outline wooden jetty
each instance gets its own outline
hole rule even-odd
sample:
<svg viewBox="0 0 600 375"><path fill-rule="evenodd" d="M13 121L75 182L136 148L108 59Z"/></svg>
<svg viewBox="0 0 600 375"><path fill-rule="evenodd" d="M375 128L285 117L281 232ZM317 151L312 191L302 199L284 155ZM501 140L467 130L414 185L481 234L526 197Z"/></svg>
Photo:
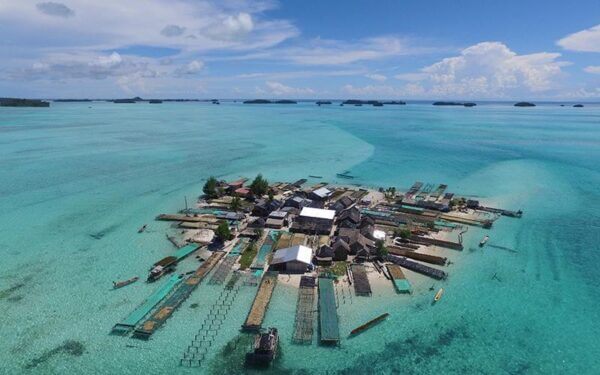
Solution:
<svg viewBox="0 0 600 375"><path fill-rule="evenodd" d="M493 213L499 214L503 216L521 218L523 213L521 210L515 211L501 209L489 207L482 206L478 206L477 209L480 210Z"/></svg>
<svg viewBox="0 0 600 375"><path fill-rule="evenodd" d="M387 269L392 278L392 282L395 287L397 292L403 294L407 293L411 293L412 290L410 282L406 278L400 266L393 264L388 264Z"/></svg>
<svg viewBox="0 0 600 375"><path fill-rule="evenodd" d="M215 230L219 226L215 223L199 222L181 222L179 225L180 228L185 229L206 229Z"/></svg>
<svg viewBox="0 0 600 375"><path fill-rule="evenodd" d="M245 322L242 326L242 329L246 331L258 331L260 330L273 292L277 282L278 272L269 271L265 273L263 277L254 300Z"/></svg>
<svg viewBox="0 0 600 375"><path fill-rule="evenodd" d="M178 263L180 261L195 251L201 246L197 244L189 244L180 248L176 251L174 255L177 259Z"/></svg>
<svg viewBox="0 0 600 375"><path fill-rule="evenodd" d="M366 271L365 266L361 264L351 264L351 271L353 275L354 283L355 294L358 296L371 296L372 292L369 280Z"/></svg>
<svg viewBox="0 0 600 375"><path fill-rule="evenodd" d="M296 307L296 311L294 327L293 342L299 344L312 344L314 317L314 304L315 296L316 278L309 276L302 276L300 280L300 286L298 292L298 298Z"/></svg>
<svg viewBox="0 0 600 375"><path fill-rule="evenodd" d="M425 245L432 245L451 249L458 250L463 250L463 245L455 242L443 240L420 236L412 235L409 239L413 242L418 244Z"/></svg>
<svg viewBox="0 0 600 375"><path fill-rule="evenodd" d="M481 220L471 219L467 218L446 213L439 215L439 219L443 219L444 220L468 225L479 226L486 228L491 227L492 220Z"/></svg>
<svg viewBox="0 0 600 375"><path fill-rule="evenodd" d="M444 279L448 276L444 271L415 262L406 258L393 255L388 255L387 260L393 263L411 270L433 278L439 280Z"/></svg>
<svg viewBox="0 0 600 375"><path fill-rule="evenodd" d="M318 281L319 299L319 316L320 338L320 342L324 344L338 344L340 339L339 330L339 326L333 281L332 279L324 277L319 277Z"/></svg>
<svg viewBox="0 0 600 375"><path fill-rule="evenodd" d="M214 216L209 214L203 215L194 216L182 214L160 214L155 218L156 220L165 221L191 222L217 222L217 220Z"/></svg>
<svg viewBox="0 0 600 375"><path fill-rule="evenodd" d="M115 325L112 329L112 333L115 334L125 335L135 327L149 312L173 290L182 280L181 275L172 275L170 279L156 290L139 306L123 320Z"/></svg>
<svg viewBox="0 0 600 375"><path fill-rule="evenodd" d="M421 261L428 263L440 265L445 265L447 261L447 258L428 254L418 253L410 249L405 249L400 247L392 246L388 246L388 251L390 254L407 257L408 258Z"/></svg>
<svg viewBox="0 0 600 375"><path fill-rule="evenodd" d="M351 331L350 336L353 336L363 332L368 329L371 328L386 319L389 315L389 313L385 313L381 315L358 327Z"/></svg>
<svg viewBox="0 0 600 375"><path fill-rule="evenodd" d="M224 255L226 253L220 252L214 252L209 258L198 267L196 271L175 289L173 293L158 307L157 311L144 321L144 323L134 331L133 336L135 338L147 340L154 332L160 328L173 313L189 296L206 276L214 267Z"/></svg>

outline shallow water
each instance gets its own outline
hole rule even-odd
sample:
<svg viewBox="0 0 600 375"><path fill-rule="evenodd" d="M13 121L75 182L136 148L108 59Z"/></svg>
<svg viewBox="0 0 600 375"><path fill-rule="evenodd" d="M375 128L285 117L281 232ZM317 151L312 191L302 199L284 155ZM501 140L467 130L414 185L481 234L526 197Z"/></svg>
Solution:
<svg viewBox="0 0 600 375"><path fill-rule="evenodd" d="M276 325L282 334L281 355L271 372L281 373L475 373L494 374L563 373L594 374L600 369L599 317L600 243L600 108L594 105L579 109L546 105L533 108L516 108L506 105L481 105L474 108L442 108L421 104L382 107L317 107L308 103L295 106L181 103L118 105L107 103L54 103L50 109L0 108L0 336L0 373L170 373L234 373L242 371L237 360L244 347L230 353L224 344L235 339L247 313L255 288L243 287L210 354L211 361L200 369L179 368L179 359L223 287L203 283L149 342L108 335L109 330L157 287L140 282L113 292L110 281L144 275L150 264L173 251L164 233L174 233L167 223L153 222L154 215L179 209L199 195L203 179L211 175L226 178L262 173L270 180L294 180L316 174L333 183L337 174L347 170L357 178L337 182L406 188L416 180L448 184L451 191L472 196L511 209L524 209L523 219L501 218L490 233L490 246L481 250L476 245L484 232L471 228L464 252L443 251L453 258L441 303L431 307L430 284L443 285L409 272L410 280L419 285L412 296L397 296L390 285L375 286L373 296L341 299L339 309L341 334L386 311L391 314L387 321L353 339L344 338L339 348L291 345L296 296L293 287L277 285L264 325ZM191 258L177 268L183 272L197 266ZM147 233L136 234L143 223L149 223Z"/></svg>

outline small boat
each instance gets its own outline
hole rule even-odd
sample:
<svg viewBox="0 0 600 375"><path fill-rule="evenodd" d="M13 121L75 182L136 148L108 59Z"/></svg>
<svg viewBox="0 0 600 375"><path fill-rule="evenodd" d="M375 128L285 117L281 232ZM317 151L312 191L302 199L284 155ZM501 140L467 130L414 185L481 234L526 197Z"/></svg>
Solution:
<svg viewBox="0 0 600 375"><path fill-rule="evenodd" d="M278 340L278 332L277 328L269 328L266 332L256 335L253 345L253 351L246 353L246 364L252 366L268 366L273 361L277 354Z"/></svg>
<svg viewBox="0 0 600 375"><path fill-rule="evenodd" d="M138 231L138 233L141 233L145 231L147 227L147 224L144 224Z"/></svg>
<svg viewBox="0 0 600 375"><path fill-rule="evenodd" d="M159 261L160 262L155 263L151 269L146 282L153 282L157 280L164 275L175 270L175 267L178 259L174 256L168 256Z"/></svg>
<svg viewBox="0 0 600 375"><path fill-rule="evenodd" d="M350 336L352 336L360 333L372 327L382 321L389 316L389 313L385 313L381 315L358 327L351 331Z"/></svg>
<svg viewBox="0 0 600 375"><path fill-rule="evenodd" d="M444 289L442 288L441 287L435 295L434 299L434 303L439 301L441 298L444 292Z"/></svg>
<svg viewBox="0 0 600 375"><path fill-rule="evenodd" d="M113 289L118 289L131 284L139 280L139 277L136 276L127 280L121 281L113 281Z"/></svg>
<svg viewBox="0 0 600 375"><path fill-rule="evenodd" d="M489 240L489 236L487 235L485 235L481 241L480 240L479 247L483 247L487 242Z"/></svg>
<svg viewBox="0 0 600 375"><path fill-rule="evenodd" d="M313 175L309 175L310 178L314 178L319 179L324 178L321 176Z"/></svg>
<svg viewBox="0 0 600 375"><path fill-rule="evenodd" d="M354 176L344 173L340 173L336 174L337 176L338 177L348 179L353 179L354 177Z"/></svg>

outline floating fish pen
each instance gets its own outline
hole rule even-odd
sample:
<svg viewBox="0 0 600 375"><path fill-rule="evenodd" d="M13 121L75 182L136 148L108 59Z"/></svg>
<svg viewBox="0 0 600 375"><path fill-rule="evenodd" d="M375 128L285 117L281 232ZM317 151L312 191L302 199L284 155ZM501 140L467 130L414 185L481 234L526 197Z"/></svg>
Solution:
<svg viewBox="0 0 600 375"><path fill-rule="evenodd" d="M240 273L235 273L226 286L221 292L209 310L197 332L181 358L180 365L190 367L197 367L201 366L214 342L219 335L219 332L226 318L229 313L240 288L239 280L241 276Z"/></svg>
<svg viewBox="0 0 600 375"><path fill-rule="evenodd" d="M388 255L387 260L393 263L411 270L433 278L439 280L446 279L447 275L444 271L415 262L406 258L393 255Z"/></svg>
<svg viewBox="0 0 600 375"><path fill-rule="evenodd" d="M227 256L219 265L216 269L208 283L214 285L221 285L225 280L229 274L232 270L234 264L236 263L238 256Z"/></svg>
<svg viewBox="0 0 600 375"><path fill-rule="evenodd" d="M418 199L422 200L426 198L433 189L434 185L428 183L425 186L417 195L416 199Z"/></svg>
<svg viewBox="0 0 600 375"><path fill-rule="evenodd" d="M388 264L387 269L392 279L392 283L393 283L397 292L402 294L411 293L412 288L410 282L406 278L400 266L393 264Z"/></svg>
<svg viewBox="0 0 600 375"><path fill-rule="evenodd" d="M353 275L354 283L355 294L358 296L371 296L372 292L369 280L367 275L365 265L353 264L351 267L351 271Z"/></svg>
<svg viewBox="0 0 600 375"><path fill-rule="evenodd" d="M177 259L177 261L179 261L183 259L195 251L200 247L198 244L188 244L178 249L174 255Z"/></svg>
<svg viewBox="0 0 600 375"><path fill-rule="evenodd" d="M276 241L280 231L273 230L268 233L265 239L258 252L251 269L263 269L266 264L268 255L272 252L273 247Z"/></svg>
<svg viewBox="0 0 600 375"><path fill-rule="evenodd" d="M338 344L340 339L339 330L339 326L333 281L332 279L324 277L319 277L318 281L319 299L318 305L319 309L320 342L324 344Z"/></svg>
<svg viewBox="0 0 600 375"><path fill-rule="evenodd" d="M112 334L117 334L124 335L131 331L146 315L176 287L182 280L181 276L177 275L172 275L170 279L153 293L137 308L122 321L116 324L112 329Z"/></svg>
<svg viewBox="0 0 600 375"><path fill-rule="evenodd" d="M421 236L416 236L414 235L410 237L410 241L418 244L425 245L430 245L442 247L457 250L463 250L463 245L455 242L437 239L430 238Z"/></svg>
<svg viewBox="0 0 600 375"><path fill-rule="evenodd" d="M243 284L246 286L251 286L253 287L258 286L262 278L262 275L264 271L263 269L256 269L258 270L253 270L252 272L244 282Z"/></svg>
<svg viewBox="0 0 600 375"><path fill-rule="evenodd" d="M388 252L393 255L402 256L412 259L428 263L440 265L445 265L447 261L447 258L428 254L418 253L410 249L404 249L400 247L392 246L388 246Z"/></svg>
<svg viewBox="0 0 600 375"><path fill-rule="evenodd" d="M310 344L312 343L314 320L314 304L315 296L316 278L309 276L302 276L300 280L300 286L298 292L298 296L294 326L293 342L299 344Z"/></svg>
<svg viewBox="0 0 600 375"><path fill-rule="evenodd" d="M242 329L246 331L258 331L260 330L273 292L277 282L278 272L269 271L265 273L263 277L254 300L245 322L242 326Z"/></svg>
<svg viewBox="0 0 600 375"><path fill-rule="evenodd" d="M206 276L214 267L225 254L222 252L214 252L211 257L201 264L193 274L182 283L174 291L161 305L154 314L153 314L139 327L135 330L133 336L134 338L148 340L153 333L160 328L173 313L189 296Z"/></svg>

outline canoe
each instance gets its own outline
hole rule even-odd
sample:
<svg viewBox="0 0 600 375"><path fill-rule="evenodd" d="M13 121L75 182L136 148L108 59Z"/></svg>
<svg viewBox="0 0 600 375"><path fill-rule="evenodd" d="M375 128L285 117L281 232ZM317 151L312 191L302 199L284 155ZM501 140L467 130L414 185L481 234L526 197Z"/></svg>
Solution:
<svg viewBox="0 0 600 375"><path fill-rule="evenodd" d="M434 302L438 302L441 298L444 292L444 289L442 288L440 288L436 294L434 298Z"/></svg>
<svg viewBox="0 0 600 375"><path fill-rule="evenodd" d="M385 313L358 327L351 331L350 336L358 334L372 327L378 323L382 321L389 316L389 313Z"/></svg>
<svg viewBox="0 0 600 375"><path fill-rule="evenodd" d="M479 247L483 247L487 242L489 240L489 236L487 235L480 241L479 246Z"/></svg>
<svg viewBox="0 0 600 375"><path fill-rule="evenodd" d="M127 280L115 282L114 280L113 283L113 289L117 289L131 284L135 282L140 278L136 276Z"/></svg>

